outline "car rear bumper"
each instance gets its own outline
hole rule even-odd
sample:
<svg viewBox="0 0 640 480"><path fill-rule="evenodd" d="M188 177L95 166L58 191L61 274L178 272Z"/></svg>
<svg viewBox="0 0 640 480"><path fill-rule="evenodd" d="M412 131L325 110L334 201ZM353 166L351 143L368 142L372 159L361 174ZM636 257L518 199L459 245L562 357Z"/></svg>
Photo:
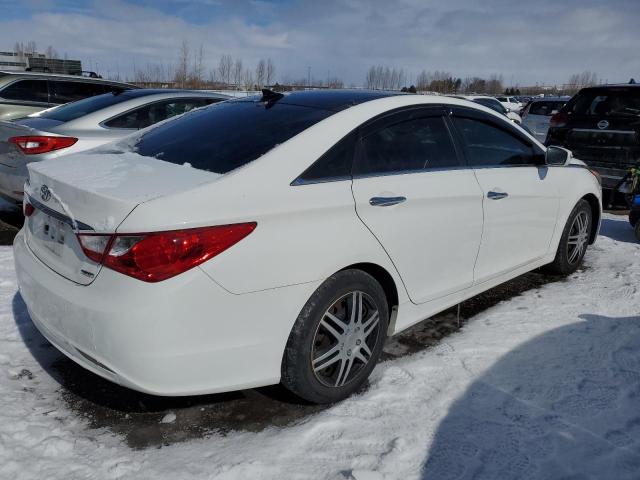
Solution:
<svg viewBox="0 0 640 480"><path fill-rule="evenodd" d="M104 268L91 285L81 286L62 277L40 262L32 253L20 231L14 242L15 263L20 292L35 325L47 339L72 360L95 373L114 382L142 392L159 395L174 396L221 392L278 383L280 376L281 359L290 331L299 311L318 284L305 284L240 295L231 294L214 282L198 267L169 280L153 284L142 282Z"/></svg>

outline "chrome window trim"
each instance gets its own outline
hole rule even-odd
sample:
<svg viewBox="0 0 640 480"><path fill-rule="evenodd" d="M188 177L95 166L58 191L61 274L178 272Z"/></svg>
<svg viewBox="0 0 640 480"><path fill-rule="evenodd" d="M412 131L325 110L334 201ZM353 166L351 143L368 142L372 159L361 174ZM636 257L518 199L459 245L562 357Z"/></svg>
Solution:
<svg viewBox="0 0 640 480"><path fill-rule="evenodd" d="M619 134L636 135L636 131L613 130L603 129L592 129L578 128L574 128L570 131L583 132L605 133L615 133Z"/></svg>
<svg viewBox="0 0 640 480"><path fill-rule="evenodd" d="M82 222L73 220L68 216L56 211L36 200L32 197L26 194L25 195L25 200L32 205L37 209L50 216L60 221L65 223L70 226L75 230L76 229L80 231L95 231L92 227Z"/></svg>

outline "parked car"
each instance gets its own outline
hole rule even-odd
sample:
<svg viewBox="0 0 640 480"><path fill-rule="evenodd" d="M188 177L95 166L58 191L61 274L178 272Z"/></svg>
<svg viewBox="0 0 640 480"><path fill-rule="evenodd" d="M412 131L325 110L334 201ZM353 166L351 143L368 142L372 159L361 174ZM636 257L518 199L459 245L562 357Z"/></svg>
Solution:
<svg viewBox="0 0 640 480"><path fill-rule="evenodd" d="M456 95L455 98L466 99L485 106L505 116L515 123L520 124L522 120L519 114L514 111L511 111L504 107L504 105L496 99L496 98L484 95Z"/></svg>
<svg viewBox="0 0 640 480"><path fill-rule="evenodd" d="M580 90L560 111L551 118L546 144L562 146L572 150L577 157L599 172L602 177L603 187L609 191L609 203L613 203L615 193L623 184L629 170L640 162L640 85L628 84L591 87Z"/></svg>
<svg viewBox="0 0 640 480"><path fill-rule="evenodd" d="M110 81L97 78L90 78L79 76L42 73L0 71L0 120L9 120L21 117L58 105L109 92L121 92L125 90L137 88L133 85L120 82Z"/></svg>
<svg viewBox="0 0 640 480"><path fill-rule="evenodd" d="M639 242L640 240L640 193L632 196L629 215L629 221L634 230L635 235Z"/></svg>
<svg viewBox="0 0 640 480"><path fill-rule="evenodd" d="M264 96L224 102L171 119L117 143L50 161L31 163L24 208L25 224L13 244L20 293L37 328L60 350L82 366L106 378L139 391L170 396L228 391L279 383L310 402L327 403L342 399L361 388L379 358L386 338L476 294L540 266L564 275L576 271L598 231L601 211L597 178L564 148L546 148L499 113L472 102L441 96L397 95L367 91L299 91L286 95L265 91Z"/></svg>
<svg viewBox="0 0 640 480"><path fill-rule="evenodd" d="M516 97L512 96L496 96L495 98L508 110L517 113L519 112L523 105Z"/></svg>
<svg viewBox="0 0 640 480"><path fill-rule="evenodd" d="M566 104L570 97L546 97L532 99L524 108L521 114L523 127L533 134L535 138L544 143L546 139L548 129L551 117L557 113Z"/></svg>
<svg viewBox="0 0 640 480"><path fill-rule="evenodd" d="M104 94L55 107L12 122L0 122L0 196L11 201L22 203L24 184L28 176L26 164L82 151L125 137L135 131L191 110L231 98L221 94L183 90L168 90L137 89Z"/></svg>

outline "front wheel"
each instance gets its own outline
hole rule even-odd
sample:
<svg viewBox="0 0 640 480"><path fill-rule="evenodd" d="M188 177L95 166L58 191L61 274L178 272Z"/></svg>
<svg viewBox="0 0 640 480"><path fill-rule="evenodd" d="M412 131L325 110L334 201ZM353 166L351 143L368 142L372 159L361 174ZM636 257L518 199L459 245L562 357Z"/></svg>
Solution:
<svg viewBox="0 0 640 480"><path fill-rule="evenodd" d="M588 246L591 233L592 219L593 217L591 207L586 200L581 199L574 208L569 216L561 237L555 259L552 263L544 267L544 271L554 274L563 275L568 275L576 271L582 262Z"/></svg>
<svg viewBox="0 0 640 480"><path fill-rule="evenodd" d="M282 362L281 383L299 397L314 403L332 403L346 398L362 386L375 366L380 356L386 336L389 316L385 293L379 283L371 275L359 270L345 270L332 275L318 288L307 302L298 317L289 337Z"/></svg>

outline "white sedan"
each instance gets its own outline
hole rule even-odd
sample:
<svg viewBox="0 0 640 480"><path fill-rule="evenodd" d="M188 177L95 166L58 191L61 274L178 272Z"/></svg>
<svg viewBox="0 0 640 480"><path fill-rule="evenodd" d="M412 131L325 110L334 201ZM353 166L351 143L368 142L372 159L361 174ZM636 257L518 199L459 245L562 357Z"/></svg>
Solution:
<svg viewBox="0 0 640 480"><path fill-rule="evenodd" d="M601 193L597 177L563 148L546 148L503 116L475 103L452 98L344 90L297 92L286 95L265 91L263 96L226 102L192 112L100 149L30 165L24 206L26 221L13 246L21 295L37 328L62 352L94 373L139 391L168 396L213 393L280 383L307 401L325 403L343 399L361 387L379 359L385 338L505 281L542 266L558 274L575 272L600 229Z"/></svg>

